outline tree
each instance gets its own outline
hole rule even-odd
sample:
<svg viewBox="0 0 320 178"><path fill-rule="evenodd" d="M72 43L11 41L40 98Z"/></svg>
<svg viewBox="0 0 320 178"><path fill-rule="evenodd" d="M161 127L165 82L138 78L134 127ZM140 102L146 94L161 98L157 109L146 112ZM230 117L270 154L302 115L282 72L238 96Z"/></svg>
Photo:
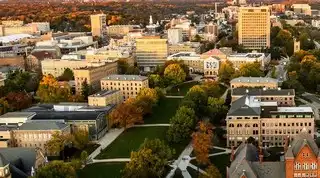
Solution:
<svg viewBox="0 0 320 178"><path fill-rule="evenodd" d="M152 113L152 109L155 104L153 99L147 96L143 96L144 95L140 96L141 97L135 99L131 99L133 104L134 105L141 110L143 116L144 115L150 114Z"/></svg>
<svg viewBox="0 0 320 178"><path fill-rule="evenodd" d="M148 76L149 82L149 84L150 88L159 87L163 87L164 85L163 80L159 74L152 74Z"/></svg>
<svg viewBox="0 0 320 178"><path fill-rule="evenodd" d="M2 115L8 112L10 107L9 104L5 98L0 98L0 115Z"/></svg>
<svg viewBox="0 0 320 178"><path fill-rule="evenodd" d="M221 124L221 121L225 118L228 111L228 107L225 104L225 103L224 99L220 98L216 98L210 97L208 99L208 112L210 116L210 119L211 123L216 124Z"/></svg>
<svg viewBox="0 0 320 178"><path fill-rule="evenodd" d="M240 65L240 69L237 71L235 75L237 76L252 77L260 77L264 75L265 74L261 71L261 67L260 63L256 62L252 63L248 63L242 64Z"/></svg>
<svg viewBox="0 0 320 178"><path fill-rule="evenodd" d="M123 177L126 178L140 178L159 177L163 177L165 173L165 168L168 163L168 162L172 157L173 152L168 146L163 143L165 142L158 140L160 139L156 139L154 140L145 140L143 144L141 145L139 150L136 152L132 152L131 155L131 162L127 163L123 171Z"/></svg>
<svg viewBox="0 0 320 178"><path fill-rule="evenodd" d="M129 65L125 59L119 59L118 62L118 70L119 74L126 74L127 71L129 67Z"/></svg>
<svg viewBox="0 0 320 178"><path fill-rule="evenodd" d="M198 131L193 133L192 136L192 146L193 146L196 157L197 162L200 164L205 165L209 163L210 163L209 156L209 152L212 146L212 140L213 136L212 131L212 127L210 123L205 123L204 121L200 121L202 122L199 122L199 129Z"/></svg>
<svg viewBox="0 0 320 178"><path fill-rule="evenodd" d="M222 63L219 69L218 75L219 77L219 81L225 83L225 84L229 84L231 79L235 72L235 70L232 63L231 62L227 60L228 61L222 62Z"/></svg>
<svg viewBox="0 0 320 178"><path fill-rule="evenodd" d="M136 98L139 100L142 97L146 97L150 98L150 99L154 105L155 104L158 102L158 98L157 91L155 89L149 88L142 88L139 92Z"/></svg>
<svg viewBox="0 0 320 178"><path fill-rule="evenodd" d="M87 151L83 150L85 151L82 151L80 155L80 159L83 165L86 165L87 161L88 155Z"/></svg>
<svg viewBox="0 0 320 178"><path fill-rule="evenodd" d="M74 80L74 75L73 71L69 68L66 68L61 76L58 77L58 80L61 81L67 81Z"/></svg>
<svg viewBox="0 0 320 178"><path fill-rule="evenodd" d="M214 81L207 81L209 82L204 82L201 86L206 92L209 98L210 97L220 97L220 96L223 91L221 87L220 87L218 82Z"/></svg>
<svg viewBox="0 0 320 178"><path fill-rule="evenodd" d="M45 75L40 82L37 92L37 96L39 96L41 102L50 103L55 103L64 101L68 101L71 95L71 90L70 86L66 83L59 84L57 80L51 75Z"/></svg>
<svg viewBox="0 0 320 178"><path fill-rule="evenodd" d="M196 119L195 112L191 109L184 106L183 106L178 109L176 114L175 115L175 116L170 119L170 124L171 124L167 132L167 138L169 142L177 143L181 143L191 137L190 136L195 125Z"/></svg>
<svg viewBox="0 0 320 178"><path fill-rule="evenodd" d="M75 169L69 164L62 161L53 161L40 168L36 171L36 176L35 174L34 178L60 178L62 177L67 178L75 178L77 177Z"/></svg>
<svg viewBox="0 0 320 178"><path fill-rule="evenodd" d="M119 105L110 113L109 118L113 124L119 125L120 127L124 127L125 129L130 127L137 123L143 123L142 111L141 108L140 108L136 106L131 102L127 100L127 101L120 105Z"/></svg>
<svg viewBox="0 0 320 178"><path fill-rule="evenodd" d="M62 151L64 150L65 145L72 142L72 138L70 134L64 134L60 132L56 132L54 133L53 133L50 140L46 142L45 147L46 151L49 152L50 155L57 155Z"/></svg>
<svg viewBox="0 0 320 178"><path fill-rule="evenodd" d="M170 64L170 65L166 67L164 73L164 77L166 77L171 83L172 84L176 84L180 83L184 81L186 77L186 74L179 64Z"/></svg>
<svg viewBox="0 0 320 178"><path fill-rule="evenodd" d="M201 178L222 178L222 176L217 168L213 165L209 165L206 169L206 171L205 169L206 174L202 174L198 177Z"/></svg>
<svg viewBox="0 0 320 178"><path fill-rule="evenodd" d="M11 92L7 94L6 99L8 102L10 109L14 111L25 109L31 106L32 104L32 97L25 92Z"/></svg>
<svg viewBox="0 0 320 178"><path fill-rule="evenodd" d="M89 135L87 130L83 129L77 129L77 131L73 133L72 138L72 143L74 147L80 150L82 150L88 145L89 141Z"/></svg>
<svg viewBox="0 0 320 178"><path fill-rule="evenodd" d="M83 81L81 90L81 94L83 97L83 98L87 100L89 95L93 94L92 93L92 89L91 85L88 84L86 80L84 81Z"/></svg>
<svg viewBox="0 0 320 178"><path fill-rule="evenodd" d="M185 106L193 109L198 117L202 116L206 114L207 106L207 101L208 97L206 92L205 91L201 86L197 85L196 85L189 89L181 104L181 106Z"/></svg>

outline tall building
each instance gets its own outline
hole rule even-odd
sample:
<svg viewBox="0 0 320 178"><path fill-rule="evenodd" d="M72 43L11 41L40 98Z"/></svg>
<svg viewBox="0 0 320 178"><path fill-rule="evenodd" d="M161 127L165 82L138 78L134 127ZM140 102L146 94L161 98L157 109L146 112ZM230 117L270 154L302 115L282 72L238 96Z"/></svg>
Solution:
<svg viewBox="0 0 320 178"><path fill-rule="evenodd" d="M156 67L164 64L166 60L168 53L168 48L167 39L161 39L160 36L145 36L145 37L138 39L136 39L136 58L138 66L141 70L146 71L151 71L155 70Z"/></svg>
<svg viewBox="0 0 320 178"><path fill-rule="evenodd" d="M90 16L91 20L91 28L92 36L96 36L100 37L105 35L104 34L106 29L106 15L104 14L95 14L97 15L92 15Z"/></svg>
<svg viewBox="0 0 320 178"><path fill-rule="evenodd" d="M250 49L254 49L269 48L270 46L270 11L269 7L265 6L260 6L262 7L240 7L239 12L238 19L239 17L238 28L238 43L241 44L246 48Z"/></svg>
<svg viewBox="0 0 320 178"><path fill-rule="evenodd" d="M168 43L171 44L177 44L183 41L182 29L180 28L172 28L168 29Z"/></svg>

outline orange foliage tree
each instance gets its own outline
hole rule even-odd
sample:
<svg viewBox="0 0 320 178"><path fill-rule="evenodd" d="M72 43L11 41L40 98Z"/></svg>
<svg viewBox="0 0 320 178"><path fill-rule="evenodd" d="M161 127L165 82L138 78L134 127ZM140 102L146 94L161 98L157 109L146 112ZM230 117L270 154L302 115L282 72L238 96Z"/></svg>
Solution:
<svg viewBox="0 0 320 178"><path fill-rule="evenodd" d="M134 103L131 98L125 102L123 104L119 105L110 113L109 118L111 121L111 123L117 125L121 127L128 128L132 127L134 124L139 123L143 123L143 119L142 112L141 108L138 107L134 105Z"/></svg>
<svg viewBox="0 0 320 178"><path fill-rule="evenodd" d="M210 149L213 145L212 142L213 134L211 128L212 130L212 125L209 123L207 123L202 121L200 122L199 123L199 129L198 131L193 133L192 136L192 143L195 153L197 162L200 164L206 165L206 164L210 163L209 156L208 158Z"/></svg>

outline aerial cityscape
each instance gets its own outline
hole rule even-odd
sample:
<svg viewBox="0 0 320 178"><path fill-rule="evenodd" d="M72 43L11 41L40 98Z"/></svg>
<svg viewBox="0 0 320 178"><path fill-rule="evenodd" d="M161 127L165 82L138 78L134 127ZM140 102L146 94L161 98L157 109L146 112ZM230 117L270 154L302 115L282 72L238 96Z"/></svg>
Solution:
<svg viewBox="0 0 320 178"><path fill-rule="evenodd" d="M320 123L320 1L266 1L232 0L223 1L195 0L175 0L171 1L155 0L122 0L118 1L104 0L0 0L0 178L320 178Z"/></svg>

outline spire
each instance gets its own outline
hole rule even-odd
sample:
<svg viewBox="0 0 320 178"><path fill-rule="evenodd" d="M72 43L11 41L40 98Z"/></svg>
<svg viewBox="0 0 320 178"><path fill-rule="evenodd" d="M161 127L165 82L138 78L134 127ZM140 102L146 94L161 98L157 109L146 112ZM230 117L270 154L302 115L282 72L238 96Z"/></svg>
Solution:
<svg viewBox="0 0 320 178"><path fill-rule="evenodd" d="M153 23L152 15L150 15L149 20L149 24L152 25Z"/></svg>

